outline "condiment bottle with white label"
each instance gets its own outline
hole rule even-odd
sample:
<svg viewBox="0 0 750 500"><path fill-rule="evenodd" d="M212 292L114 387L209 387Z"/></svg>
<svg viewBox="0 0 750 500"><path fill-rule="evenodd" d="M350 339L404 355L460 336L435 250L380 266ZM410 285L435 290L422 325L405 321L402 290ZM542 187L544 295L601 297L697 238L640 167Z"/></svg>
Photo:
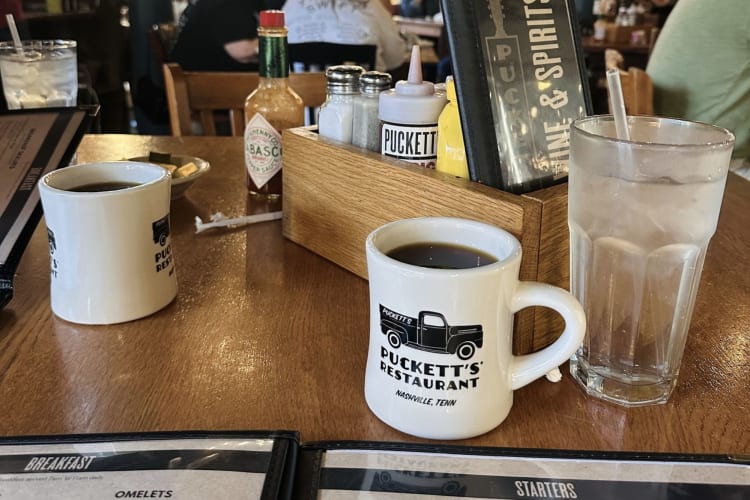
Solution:
<svg viewBox="0 0 750 500"><path fill-rule="evenodd" d="M276 199L281 196L282 183L281 172L281 133L283 129L304 125L304 105L302 100L289 85L289 66L287 52L287 33L283 11L277 10L260 11L258 32L259 46L259 83L257 88L250 93L245 102L245 161L247 172L247 186L250 194Z"/></svg>
<svg viewBox="0 0 750 500"><path fill-rule="evenodd" d="M419 46L415 45L412 50L408 79L397 82L394 88L381 93L379 105L380 135L380 148L381 154L429 167L434 169L437 159L437 146L438 118L447 101L445 92L436 91L433 83L422 80L421 56Z"/></svg>

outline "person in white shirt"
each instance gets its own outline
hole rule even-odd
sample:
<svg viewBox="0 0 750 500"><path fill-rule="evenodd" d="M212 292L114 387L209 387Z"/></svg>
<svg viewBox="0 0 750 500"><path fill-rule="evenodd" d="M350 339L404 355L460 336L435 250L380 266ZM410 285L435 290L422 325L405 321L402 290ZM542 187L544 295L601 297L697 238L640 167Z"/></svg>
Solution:
<svg viewBox="0 0 750 500"><path fill-rule="evenodd" d="M400 67L404 62L408 48L405 41L401 36L398 26L380 0L287 0L283 6L288 30L288 40L289 44L298 43L321 42L356 45L376 45L377 49L375 70L389 71Z"/></svg>

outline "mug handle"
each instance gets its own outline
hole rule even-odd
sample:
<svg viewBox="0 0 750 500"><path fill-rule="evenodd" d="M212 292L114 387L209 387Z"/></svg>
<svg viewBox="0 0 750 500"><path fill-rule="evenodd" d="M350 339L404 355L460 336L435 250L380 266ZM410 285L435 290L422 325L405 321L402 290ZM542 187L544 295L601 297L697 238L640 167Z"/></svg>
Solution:
<svg viewBox="0 0 750 500"><path fill-rule="evenodd" d="M524 308L532 306L542 306L551 308L561 314L565 322L565 327L561 335L555 342L541 350L527 355L513 356L511 364L511 384L512 390L518 389L539 378L568 359L582 343L586 328L586 319L582 306L570 293L561 288L539 282L519 282L510 303L509 309L514 313Z"/></svg>

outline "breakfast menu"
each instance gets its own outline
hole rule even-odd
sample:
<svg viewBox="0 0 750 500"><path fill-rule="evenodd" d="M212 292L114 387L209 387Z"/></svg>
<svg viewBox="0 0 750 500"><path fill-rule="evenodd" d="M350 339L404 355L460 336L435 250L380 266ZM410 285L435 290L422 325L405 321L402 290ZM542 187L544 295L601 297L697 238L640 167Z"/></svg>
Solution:
<svg viewBox="0 0 750 500"><path fill-rule="evenodd" d="M204 436L153 436L140 439L111 436L106 440L98 440L94 437L63 438L42 443L27 439L22 443L0 445L0 499L28 500L43 498L72 499L141 498L209 499L252 499L288 497L291 481L283 479L286 465L293 462L293 451L297 446L295 433L259 433L250 433Z"/></svg>
<svg viewBox="0 0 750 500"><path fill-rule="evenodd" d="M7 302L12 294L11 280L18 260L41 216L41 209L36 184L42 175L69 162L88 122L89 115L87 111L79 108L52 108L48 109L24 110L0 114L0 136L2 143L0 150L0 233L0 308Z"/></svg>

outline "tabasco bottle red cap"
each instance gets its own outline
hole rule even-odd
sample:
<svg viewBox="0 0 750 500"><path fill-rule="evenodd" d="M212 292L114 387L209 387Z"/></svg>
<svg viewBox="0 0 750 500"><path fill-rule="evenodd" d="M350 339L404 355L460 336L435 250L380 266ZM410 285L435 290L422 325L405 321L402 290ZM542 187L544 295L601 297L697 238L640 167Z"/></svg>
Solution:
<svg viewBox="0 0 750 500"><path fill-rule="evenodd" d="M265 27L284 27L285 20L284 16L284 12L280 10L265 10L260 12L259 20L260 26Z"/></svg>

